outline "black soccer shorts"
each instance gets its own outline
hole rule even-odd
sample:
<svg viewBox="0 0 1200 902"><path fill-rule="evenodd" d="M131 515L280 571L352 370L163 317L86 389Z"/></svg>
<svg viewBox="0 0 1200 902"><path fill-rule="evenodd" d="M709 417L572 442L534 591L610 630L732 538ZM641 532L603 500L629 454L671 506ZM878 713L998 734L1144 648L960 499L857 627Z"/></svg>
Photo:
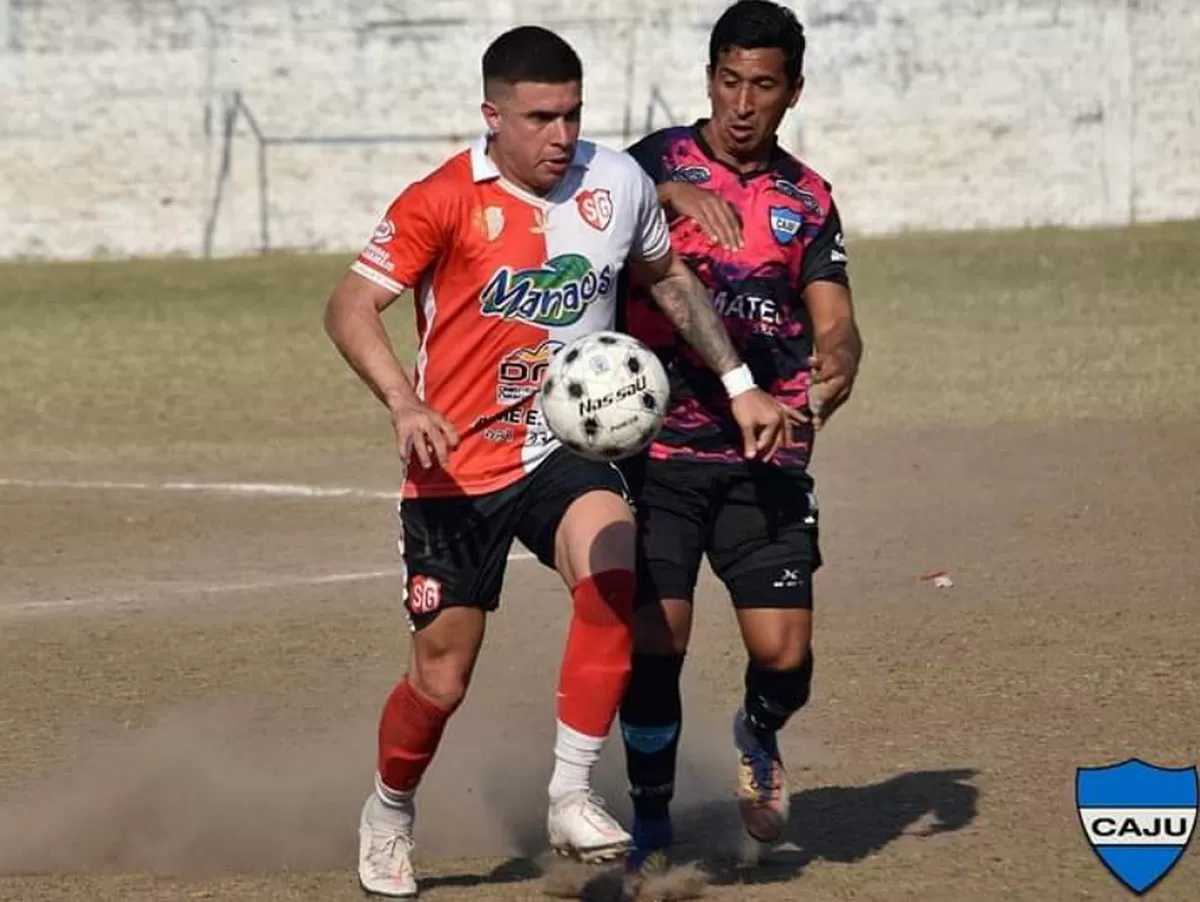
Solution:
<svg viewBox="0 0 1200 902"><path fill-rule="evenodd" d="M819 542L819 511L810 475L782 469L766 462L728 463L642 457L626 462L623 468L633 493L638 523L638 603L640 607L669 597L692 601L702 558L706 553L714 573L724 583L736 608L813 608L812 576L822 564Z"/></svg>
<svg viewBox="0 0 1200 902"><path fill-rule="evenodd" d="M624 477L614 464L590 461L560 447L529 474L512 485L483 495L409 499L400 502L401 537L400 546L406 570L405 607L412 629L418 630L434 620L441 609L454 606L476 607L489 612L497 610L508 558L515 538L531 551L544 566L555 567L555 535L564 514L573 501L592 490L609 490L631 500Z"/></svg>

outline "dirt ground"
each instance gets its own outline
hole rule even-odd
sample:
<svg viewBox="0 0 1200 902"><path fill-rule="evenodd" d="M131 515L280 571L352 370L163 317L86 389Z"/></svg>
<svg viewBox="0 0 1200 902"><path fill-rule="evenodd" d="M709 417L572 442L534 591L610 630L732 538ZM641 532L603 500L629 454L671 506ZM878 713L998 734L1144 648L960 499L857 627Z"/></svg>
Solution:
<svg viewBox="0 0 1200 902"><path fill-rule="evenodd" d="M682 860L699 860L711 873L709 900L1118 900L1129 896L1088 848L1074 808L1074 770L1133 757L1179 767L1200 758L1197 586L1200 581L1200 427L1089 421L1057 426L949 427L839 433L836 423L823 437L816 462L826 566L818 578L816 697L783 736L794 792L789 842L756 866L737 866L728 720L739 698L742 661L727 602L709 574L698 602L698 631L687 669L679 812ZM353 873L358 809L370 784L375 720L382 699L403 667L407 636L398 605L392 501L369 497L293 497L154 487L146 469L99 458L75 463L71 478L147 482L144 488L37 484L50 473L30 459L0 475L33 483L0 485L0 900L353 900L361 898ZM428 900L541 899L563 873L538 867L553 724L553 688L567 605L554 575L517 558L470 697L452 723L419 802L419 866ZM320 484L388 488L393 477L382 454L349 469L332 460L299 461L290 471ZM1152 895L1160 901L1200 899L1200 858L1193 848ZM619 743L612 743L603 764L601 790L627 816ZM920 576L948 570L954 586L938 589Z"/></svg>

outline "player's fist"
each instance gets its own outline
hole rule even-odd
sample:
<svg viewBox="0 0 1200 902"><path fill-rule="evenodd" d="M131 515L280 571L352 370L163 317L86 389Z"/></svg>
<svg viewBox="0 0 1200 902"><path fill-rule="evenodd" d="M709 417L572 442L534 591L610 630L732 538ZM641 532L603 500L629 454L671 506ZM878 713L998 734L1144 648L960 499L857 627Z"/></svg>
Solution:
<svg viewBox="0 0 1200 902"><path fill-rule="evenodd" d="M456 429L445 417L423 403L415 401L392 408L391 415L399 453L406 465L414 454L424 469L430 468L435 460L444 468L448 462L450 451L458 447L459 437Z"/></svg>
<svg viewBox="0 0 1200 902"><path fill-rule="evenodd" d="M836 349L829 353L816 352L808 359L812 372L812 383L809 390L809 407L813 414L814 428L821 429L837 409L849 399L857 373L857 364L852 354Z"/></svg>
<svg viewBox="0 0 1200 902"><path fill-rule="evenodd" d="M684 182L670 182L660 188L660 200L678 215L687 217L695 221L709 239L733 250L739 250L743 245L741 222L735 209L718 194Z"/></svg>

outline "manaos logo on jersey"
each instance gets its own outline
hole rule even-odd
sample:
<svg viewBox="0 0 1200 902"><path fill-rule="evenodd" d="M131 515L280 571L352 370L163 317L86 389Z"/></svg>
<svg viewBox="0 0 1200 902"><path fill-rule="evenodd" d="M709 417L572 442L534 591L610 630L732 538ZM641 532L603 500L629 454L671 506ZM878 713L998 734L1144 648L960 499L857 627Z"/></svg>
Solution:
<svg viewBox="0 0 1200 902"><path fill-rule="evenodd" d="M615 274L611 265L606 265L598 274L587 257L577 254L561 254L550 259L542 267L516 270L506 266L495 273L481 292L481 312L485 315L520 320L542 327L561 327L573 324L582 318L589 304L608 293L613 285Z"/></svg>
<svg viewBox="0 0 1200 902"><path fill-rule="evenodd" d="M551 358L563 346L561 341L547 340L533 348L520 348L513 351L503 358L498 368L496 395L496 401L503 403L519 402L536 393L540 387Z"/></svg>
<svg viewBox="0 0 1200 902"><path fill-rule="evenodd" d="M613 206L611 194L607 189L590 189L577 193L575 199L581 216L588 225L600 231L604 231L610 223L613 215Z"/></svg>

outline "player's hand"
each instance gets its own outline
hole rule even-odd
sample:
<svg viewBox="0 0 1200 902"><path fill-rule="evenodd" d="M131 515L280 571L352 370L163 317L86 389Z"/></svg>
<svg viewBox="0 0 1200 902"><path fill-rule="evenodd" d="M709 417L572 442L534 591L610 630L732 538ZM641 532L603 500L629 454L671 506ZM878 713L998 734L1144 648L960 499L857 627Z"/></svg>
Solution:
<svg viewBox="0 0 1200 902"><path fill-rule="evenodd" d="M398 451L406 463L415 455L424 469L431 468L434 458L443 469L448 463L450 451L458 447L459 437L455 427L441 414L419 401L394 408L391 414L395 432Z"/></svg>
<svg viewBox="0 0 1200 902"><path fill-rule="evenodd" d="M847 352L836 349L829 353L816 352L809 359L813 381L809 394L809 408L813 414L814 429L821 429L837 409L849 399L857 373L857 366L852 355Z"/></svg>
<svg viewBox="0 0 1200 902"><path fill-rule="evenodd" d="M743 453L747 459L769 460L781 446L791 444L793 425L807 421L801 413L783 404L760 388L755 388L735 396L731 402L731 411L742 432L744 446Z"/></svg>
<svg viewBox="0 0 1200 902"><path fill-rule="evenodd" d="M739 250L743 245L741 224L735 209L718 194L684 182L671 183L665 199L669 205L677 214L694 220L710 239L732 250Z"/></svg>

